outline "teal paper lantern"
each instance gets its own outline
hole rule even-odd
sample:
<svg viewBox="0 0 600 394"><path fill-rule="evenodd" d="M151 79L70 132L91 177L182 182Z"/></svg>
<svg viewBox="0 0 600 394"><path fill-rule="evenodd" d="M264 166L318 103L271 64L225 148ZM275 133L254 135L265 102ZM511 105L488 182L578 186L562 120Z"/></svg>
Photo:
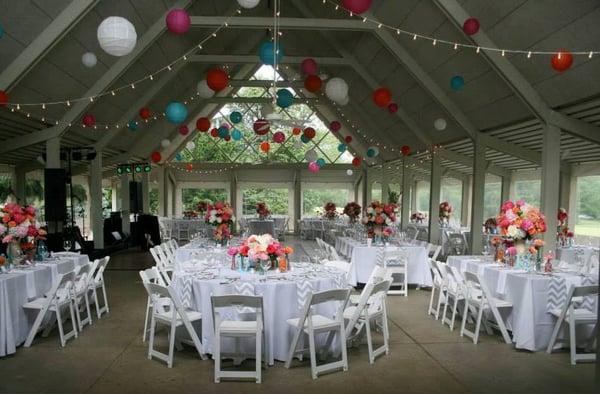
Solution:
<svg viewBox="0 0 600 394"><path fill-rule="evenodd" d="M340 153L344 153L347 149L347 145L343 143L340 143L337 148L337 149Z"/></svg>
<svg viewBox="0 0 600 394"><path fill-rule="evenodd" d="M175 160L179 162L182 160L182 155L179 153L178 152L175 156Z"/></svg>
<svg viewBox="0 0 600 394"><path fill-rule="evenodd" d="M307 136L303 134L304 135L301 135L300 139L304 144L305 142L305 144L309 142L310 140Z"/></svg>
<svg viewBox="0 0 600 394"><path fill-rule="evenodd" d="M230 115L230 120L233 124L237 124L241 122L243 117L241 113L237 111L233 111Z"/></svg>
<svg viewBox="0 0 600 394"><path fill-rule="evenodd" d="M127 123L127 128L131 131L136 131L138 128L138 123L135 121L132 120Z"/></svg>
<svg viewBox="0 0 600 394"><path fill-rule="evenodd" d="M464 86L465 82L463 77L459 75L456 75L452 77L450 81L451 88L456 91L457 91L461 90Z"/></svg>
<svg viewBox="0 0 600 394"><path fill-rule="evenodd" d="M188 113L187 109L185 105L179 102L173 101L168 104L165 111L167 120L174 124L180 124L186 120Z"/></svg>
<svg viewBox="0 0 600 394"><path fill-rule="evenodd" d="M4 30L2 25L0 25L0 39L2 38L4 34Z"/></svg>
<svg viewBox="0 0 600 394"><path fill-rule="evenodd" d="M220 138L224 138L228 136L229 135L229 131L227 127L221 126L218 130L218 135Z"/></svg>
<svg viewBox="0 0 600 394"><path fill-rule="evenodd" d="M316 160L317 165L321 168L324 166L325 166L326 162L325 159L321 158L320 158Z"/></svg>
<svg viewBox="0 0 600 394"><path fill-rule="evenodd" d="M233 129L231 132L231 136L233 140L238 141L242 139L242 133L241 131L237 129Z"/></svg>
<svg viewBox="0 0 600 394"><path fill-rule="evenodd" d="M369 158L373 158L379 155L379 150L377 147L373 147L373 146L368 148L366 153Z"/></svg>
<svg viewBox="0 0 600 394"><path fill-rule="evenodd" d="M269 65L274 65L275 56L274 55L274 43L270 41L266 41L260 46L259 51L259 57L262 63ZM281 44L278 44L277 59L277 63L280 63L282 60L284 55Z"/></svg>
<svg viewBox="0 0 600 394"><path fill-rule="evenodd" d="M276 102L278 106L282 108L286 108L290 107L293 103L294 99L293 93L286 89L279 89L277 92L277 100Z"/></svg>

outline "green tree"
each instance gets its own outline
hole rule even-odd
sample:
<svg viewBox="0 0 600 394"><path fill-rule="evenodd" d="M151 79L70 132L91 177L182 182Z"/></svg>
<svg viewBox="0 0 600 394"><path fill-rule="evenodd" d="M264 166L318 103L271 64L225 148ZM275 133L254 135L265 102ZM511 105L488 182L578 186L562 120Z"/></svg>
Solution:
<svg viewBox="0 0 600 394"><path fill-rule="evenodd" d="M242 215L252 215L256 214L256 204L259 202L265 202L272 214L284 215L288 214L288 192L287 188L249 188L243 190L243 200Z"/></svg>
<svg viewBox="0 0 600 394"><path fill-rule="evenodd" d="M196 211L198 203L202 201L206 201L210 203L213 203L217 201L228 201L229 197L226 189L191 189L187 188L182 190L182 194L183 210L186 211L191 210Z"/></svg>

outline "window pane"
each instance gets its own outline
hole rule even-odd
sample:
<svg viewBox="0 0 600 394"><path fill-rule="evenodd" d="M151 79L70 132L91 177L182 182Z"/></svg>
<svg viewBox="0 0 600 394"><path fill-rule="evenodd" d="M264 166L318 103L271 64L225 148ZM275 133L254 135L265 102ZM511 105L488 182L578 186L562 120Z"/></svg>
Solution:
<svg viewBox="0 0 600 394"><path fill-rule="evenodd" d="M516 181L514 191L515 189L515 200L523 200L529 204L538 207L540 206L540 196L541 184L540 180L525 180L521 181Z"/></svg>
<svg viewBox="0 0 600 394"><path fill-rule="evenodd" d="M496 180L501 178L494 179L490 176L486 176L486 181L484 193L484 219L495 217L499 213L499 209L501 204L501 189L502 185L501 181Z"/></svg>
<svg viewBox="0 0 600 394"><path fill-rule="evenodd" d="M303 188L302 193L302 206L303 204L302 214L308 216L313 216L323 213L323 208L327 202L331 202L336 203L337 211L341 213L345 204L349 201L349 196L348 189L342 188Z"/></svg>
<svg viewBox="0 0 600 394"><path fill-rule="evenodd" d="M443 178L441 184L441 202L445 201L449 202L453 209L452 218L460 223L461 218L462 200L462 182L458 180L451 178Z"/></svg>
<svg viewBox="0 0 600 394"><path fill-rule="evenodd" d="M423 182L418 182L417 187L417 211L422 213L426 213L429 217L429 210L430 190L430 186L429 182Z"/></svg>
<svg viewBox="0 0 600 394"><path fill-rule="evenodd" d="M382 201L382 186L379 182L375 182L372 184L371 197L371 201Z"/></svg>
<svg viewBox="0 0 600 394"><path fill-rule="evenodd" d="M265 202L272 214L283 215L288 215L288 188L249 188L242 191L242 206L243 204L242 213L244 215L256 215L256 204L259 202Z"/></svg>
<svg viewBox="0 0 600 394"><path fill-rule="evenodd" d="M577 218L569 218L570 225L575 225L575 233L579 235L596 236L600 236L600 176L588 176L584 177L578 177L577 182Z"/></svg>
<svg viewBox="0 0 600 394"><path fill-rule="evenodd" d="M207 201L211 203L218 201L228 201L229 197L228 193L226 189L195 189L183 188L182 193L183 211L196 210L199 202L203 201Z"/></svg>

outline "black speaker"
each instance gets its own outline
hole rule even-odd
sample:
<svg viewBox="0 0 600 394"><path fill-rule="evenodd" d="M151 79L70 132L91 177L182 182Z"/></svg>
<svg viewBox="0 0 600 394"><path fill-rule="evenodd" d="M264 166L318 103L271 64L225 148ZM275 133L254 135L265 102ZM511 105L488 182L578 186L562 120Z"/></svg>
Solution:
<svg viewBox="0 0 600 394"><path fill-rule="evenodd" d="M66 220L66 213L67 201L66 197L67 179L66 169L45 169L44 176L45 219L49 222L58 222Z"/></svg>
<svg viewBox="0 0 600 394"><path fill-rule="evenodd" d="M143 211L142 186L141 182L130 181L129 187L130 199L130 213L139 213Z"/></svg>

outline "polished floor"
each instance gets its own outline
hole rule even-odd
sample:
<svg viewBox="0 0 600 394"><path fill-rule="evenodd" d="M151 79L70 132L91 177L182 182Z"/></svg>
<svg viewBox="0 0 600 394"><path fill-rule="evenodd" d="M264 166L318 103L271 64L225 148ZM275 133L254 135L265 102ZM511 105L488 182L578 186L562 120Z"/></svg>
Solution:
<svg viewBox="0 0 600 394"><path fill-rule="evenodd" d="M451 332L425 313L430 293L426 290L411 290L408 298L390 296L388 302L391 337L391 353L378 359L373 366L368 363L366 346L349 349L349 371L334 373L311 380L309 362L297 363L289 370L279 363L263 372L263 382L260 386L251 382L233 382L213 383L213 361L202 361L191 347L175 353L174 367L170 370L163 362L147 359L147 344L141 341L146 295L135 269L151 264L150 255L133 249L114 255L111 261L112 269L106 275L111 313L84 329L78 340L70 341L64 349L59 347L57 333L36 340L31 348L19 348L16 354L0 360L0 393L137 393L238 392L305 393L310 392L333 393L389 393L599 393L599 388L594 389L595 364L569 365L568 353L551 354L519 351L501 342L500 338L483 335L479 344L475 345L460 337L457 331ZM312 249L313 243L292 240L299 254Z"/></svg>

